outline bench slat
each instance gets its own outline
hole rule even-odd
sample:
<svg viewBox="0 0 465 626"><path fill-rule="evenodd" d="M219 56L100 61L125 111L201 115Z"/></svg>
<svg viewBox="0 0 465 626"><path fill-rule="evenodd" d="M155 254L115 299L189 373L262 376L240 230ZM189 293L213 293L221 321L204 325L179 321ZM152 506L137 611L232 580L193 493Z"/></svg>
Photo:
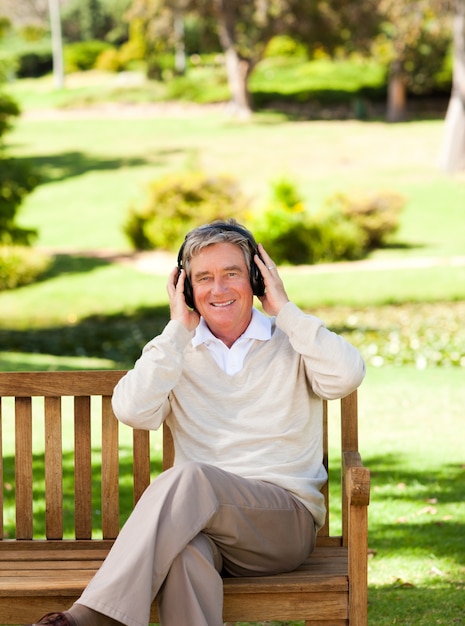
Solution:
<svg viewBox="0 0 465 626"><path fill-rule="evenodd" d="M75 509L75 535L77 539L90 539L92 536L92 477L91 454L91 404L89 396L76 396L74 400L74 442L75 452L74 487Z"/></svg>
<svg viewBox="0 0 465 626"><path fill-rule="evenodd" d="M106 395L111 396L114 388L118 381L127 372L119 370L95 371L37 372L9 372L4 376L0 377L0 396L8 397L55 396L94 396Z"/></svg>
<svg viewBox="0 0 465 626"><path fill-rule="evenodd" d="M117 537L119 530L119 467L118 444L118 424L112 411L110 397L102 397L102 493L106 495L102 499L102 527L103 537L112 539Z"/></svg>
<svg viewBox="0 0 465 626"><path fill-rule="evenodd" d="M63 535L63 504L62 469L62 438L61 415L61 399L58 397L47 397L44 404L45 414L44 424L45 428L45 491L46 513L46 535L48 539L61 539Z"/></svg>
<svg viewBox="0 0 465 626"><path fill-rule="evenodd" d="M0 487L0 512L1 510L0 519L0 539L3 539L4 535L4 529L3 516L4 504L3 487L4 483L3 470L3 426L2 403L2 399L0 396Z"/></svg>
<svg viewBox="0 0 465 626"><path fill-rule="evenodd" d="M150 468L150 440L148 431L138 430L133 430L133 444L134 488L134 505L137 503L143 493L150 483L151 479Z"/></svg>
<svg viewBox="0 0 465 626"><path fill-rule="evenodd" d="M19 539L31 539L33 535L33 491L32 486L33 482L32 463L32 403L30 398L16 398L15 403L15 470L16 492L16 537Z"/></svg>

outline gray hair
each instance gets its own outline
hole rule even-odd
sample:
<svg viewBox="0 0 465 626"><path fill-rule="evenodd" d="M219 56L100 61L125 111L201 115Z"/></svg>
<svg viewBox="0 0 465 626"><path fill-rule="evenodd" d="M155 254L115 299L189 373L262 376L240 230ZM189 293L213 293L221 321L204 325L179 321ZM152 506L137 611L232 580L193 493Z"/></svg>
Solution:
<svg viewBox="0 0 465 626"><path fill-rule="evenodd" d="M179 261L186 272L187 276L190 277L190 263L191 259L202 251L206 247L219 243L231 243L238 246L242 249L247 267L250 272L253 261L252 254L253 247L257 247L252 233L243 226L238 223L235 219L231 219L215 221L198 227L188 233L182 246L179 253Z"/></svg>

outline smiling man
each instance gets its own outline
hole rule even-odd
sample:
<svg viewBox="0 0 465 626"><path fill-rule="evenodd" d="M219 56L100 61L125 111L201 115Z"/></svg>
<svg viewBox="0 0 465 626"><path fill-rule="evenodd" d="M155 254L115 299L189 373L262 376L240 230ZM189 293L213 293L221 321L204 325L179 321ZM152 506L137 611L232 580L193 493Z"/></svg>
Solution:
<svg viewBox="0 0 465 626"><path fill-rule="evenodd" d="M222 626L222 574L257 576L293 570L309 555L326 514L321 489L327 478L322 459L322 399L344 397L360 385L366 369L358 351L338 335L328 330L319 318L303 312L289 300L275 264L250 232L232 220L204 225L188 233L167 283L171 319L161 334L147 344L135 366L120 381L114 391L113 406L118 419L138 429L157 429L165 421L172 431L175 449L175 466L155 479L143 494L101 568L76 604L64 613L49 614L37 623L58 626L148 626L151 602L157 598L161 626ZM264 313L252 306L255 295L260 300Z"/></svg>

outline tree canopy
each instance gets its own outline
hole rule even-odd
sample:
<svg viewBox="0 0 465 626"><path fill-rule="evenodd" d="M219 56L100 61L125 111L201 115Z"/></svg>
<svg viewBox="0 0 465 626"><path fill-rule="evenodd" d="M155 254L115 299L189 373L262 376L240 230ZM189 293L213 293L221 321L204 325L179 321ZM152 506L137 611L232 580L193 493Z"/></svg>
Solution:
<svg viewBox="0 0 465 626"><path fill-rule="evenodd" d="M311 51L322 48L331 52L342 46L353 49L368 48L371 35L377 24L376 0L365 0L359 3L349 4L344 0L254 0L245 3L240 0L133 0L128 14L130 18L141 20L146 38L160 46L160 40L170 38L172 42L174 34L173 23L176 15L194 15L207 21L215 31L223 49L233 104L239 113L248 114L251 108L248 86L248 80L253 69L262 58L268 43L276 35L289 35L301 42Z"/></svg>

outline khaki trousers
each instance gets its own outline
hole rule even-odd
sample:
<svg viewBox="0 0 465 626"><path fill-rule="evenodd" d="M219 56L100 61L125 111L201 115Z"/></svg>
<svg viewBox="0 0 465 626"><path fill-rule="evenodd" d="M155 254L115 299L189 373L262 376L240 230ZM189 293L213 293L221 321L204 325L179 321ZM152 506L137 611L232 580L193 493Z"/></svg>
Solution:
<svg viewBox="0 0 465 626"><path fill-rule="evenodd" d="M313 517L304 506L284 489L263 481L246 479L209 465L192 462L171 468L155 479L145 492L121 531L107 558L80 598L79 603L129 626L148 626L151 602L157 598L161 626L222 626L223 593L220 572L225 570L232 575L263 575L291 570L298 566L313 549L315 538Z"/></svg>

